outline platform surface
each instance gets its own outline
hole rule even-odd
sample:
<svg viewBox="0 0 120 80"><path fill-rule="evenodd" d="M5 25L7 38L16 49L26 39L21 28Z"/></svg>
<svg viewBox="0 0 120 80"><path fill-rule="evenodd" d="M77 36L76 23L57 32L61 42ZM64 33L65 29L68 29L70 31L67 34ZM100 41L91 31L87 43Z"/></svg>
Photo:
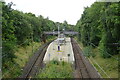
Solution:
<svg viewBox="0 0 120 80"><path fill-rule="evenodd" d="M51 43L49 44L51 45L49 45L43 60L44 63L48 62L52 60L65 61L65 62L74 63L74 56L72 47L71 42L71 40L68 36L66 39L66 43L61 45L60 47L60 51L58 51L58 47L57 40L56 40ZM69 55L69 56L68 57L68 55Z"/></svg>

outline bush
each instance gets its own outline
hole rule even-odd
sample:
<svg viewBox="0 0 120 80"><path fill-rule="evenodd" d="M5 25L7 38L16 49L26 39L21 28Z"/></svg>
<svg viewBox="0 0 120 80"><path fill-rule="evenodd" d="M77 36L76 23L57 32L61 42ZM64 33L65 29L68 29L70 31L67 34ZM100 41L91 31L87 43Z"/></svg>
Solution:
<svg viewBox="0 0 120 80"><path fill-rule="evenodd" d="M94 52L93 54L92 47L90 46L86 47L83 49L83 52L84 56L89 57L91 56L94 57L96 56Z"/></svg>
<svg viewBox="0 0 120 80"><path fill-rule="evenodd" d="M72 70L73 72L71 65L71 64L64 62L59 62L55 60L51 61L48 65L47 63L45 70L44 68L41 73L36 76L39 78L72 78L73 77L72 74Z"/></svg>

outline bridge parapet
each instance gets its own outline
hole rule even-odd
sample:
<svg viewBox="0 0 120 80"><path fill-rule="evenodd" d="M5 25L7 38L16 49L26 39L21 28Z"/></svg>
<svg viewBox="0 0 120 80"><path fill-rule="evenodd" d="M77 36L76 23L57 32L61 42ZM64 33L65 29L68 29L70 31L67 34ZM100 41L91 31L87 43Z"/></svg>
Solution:
<svg viewBox="0 0 120 80"><path fill-rule="evenodd" d="M50 32L52 31L44 31L44 34L50 35L54 35L52 34L57 35L58 33L58 31ZM79 32L71 31L66 31L62 33L69 35L67 34L77 35L78 33Z"/></svg>

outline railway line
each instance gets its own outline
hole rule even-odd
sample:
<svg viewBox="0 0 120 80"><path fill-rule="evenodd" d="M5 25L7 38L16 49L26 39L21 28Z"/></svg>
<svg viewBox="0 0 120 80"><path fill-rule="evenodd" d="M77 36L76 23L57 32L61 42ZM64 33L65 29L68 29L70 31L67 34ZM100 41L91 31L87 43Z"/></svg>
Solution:
<svg viewBox="0 0 120 80"><path fill-rule="evenodd" d="M75 65L74 78L100 78L100 76L96 70L94 68L84 56L83 57L82 51L76 41L72 38L71 37L71 42L73 50L75 61ZM23 70L23 74L19 77L21 78L28 79L28 78L32 78L38 73L39 69L43 67L43 59L44 57L49 44L53 41L49 42L45 44L41 47L39 49L30 59L28 63L26 65Z"/></svg>
<svg viewBox="0 0 120 80"><path fill-rule="evenodd" d="M48 46L52 41L49 42L45 44L41 47L39 49L30 59L29 61L24 68L23 71L22 76L21 74L20 78L26 79L34 77L38 72L40 68L42 68L44 64L43 63L43 59Z"/></svg>
<svg viewBox="0 0 120 80"><path fill-rule="evenodd" d="M84 56L83 57L82 51L76 41L72 38L71 37L71 41L73 49L75 60L75 76L73 77L78 78L100 78L100 76L96 70L94 68Z"/></svg>

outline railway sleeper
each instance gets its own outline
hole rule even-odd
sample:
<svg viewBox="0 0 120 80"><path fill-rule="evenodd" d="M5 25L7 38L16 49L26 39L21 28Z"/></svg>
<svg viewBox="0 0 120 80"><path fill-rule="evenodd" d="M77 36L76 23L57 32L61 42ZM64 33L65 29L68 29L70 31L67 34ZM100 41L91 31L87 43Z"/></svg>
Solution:
<svg viewBox="0 0 120 80"><path fill-rule="evenodd" d="M90 77L86 68L81 68L80 72L81 71L82 78L90 78Z"/></svg>

